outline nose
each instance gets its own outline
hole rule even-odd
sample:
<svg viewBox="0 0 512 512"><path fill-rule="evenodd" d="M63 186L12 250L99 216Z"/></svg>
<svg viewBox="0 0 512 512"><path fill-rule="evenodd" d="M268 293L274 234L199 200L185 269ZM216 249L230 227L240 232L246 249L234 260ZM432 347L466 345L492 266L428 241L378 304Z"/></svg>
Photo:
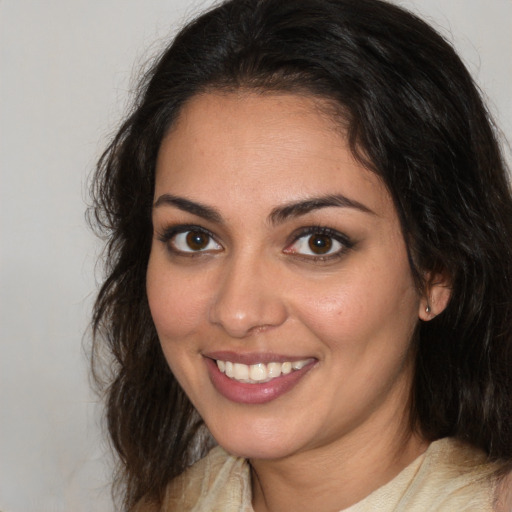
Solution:
<svg viewBox="0 0 512 512"><path fill-rule="evenodd" d="M219 280L219 284L211 305L209 315L210 322L219 326L233 338L243 338L253 333L279 326L284 323L287 317L287 308L282 294L284 283L279 282L279 272L271 271L272 264L266 264L261 261L254 261L254 259L241 258L232 261L224 268Z"/></svg>

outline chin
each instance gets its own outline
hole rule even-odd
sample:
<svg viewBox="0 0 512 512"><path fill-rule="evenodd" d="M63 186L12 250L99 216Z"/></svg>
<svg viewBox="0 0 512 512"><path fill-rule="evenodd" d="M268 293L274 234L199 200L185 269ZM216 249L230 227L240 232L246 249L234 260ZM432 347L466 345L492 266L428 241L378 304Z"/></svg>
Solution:
<svg viewBox="0 0 512 512"><path fill-rule="evenodd" d="M219 443L220 446L229 453L235 456L247 459L252 459L271 460L280 459L290 455L293 451L282 446L282 444L277 443L277 445L265 445L255 440L254 441L234 442L230 440L225 443Z"/></svg>
<svg viewBox="0 0 512 512"><path fill-rule="evenodd" d="M280 428L274 428L270 425L260 425L258 428L253 425L249 427L240 423L237 428L231 429L222 429L219 434L211 432L219 445L232 455L249 459L277 459L285 457L298 450L300 441L294 433L291 433L290 429L283 431L282 424Z"/></svg>

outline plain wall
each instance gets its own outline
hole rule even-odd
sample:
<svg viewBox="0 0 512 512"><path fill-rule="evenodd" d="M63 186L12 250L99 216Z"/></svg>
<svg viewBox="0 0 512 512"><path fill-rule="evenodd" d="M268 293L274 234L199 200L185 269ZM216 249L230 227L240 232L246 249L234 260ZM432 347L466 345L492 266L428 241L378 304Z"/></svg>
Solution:
<svg viewBox="0 0 512 512"><path fill-rule="evenodd" d="M112 510L109 494L110 469L100 425L100 409L88 384L88 363L82 346L96 286L94 265L101 246L89 231L84 220L89 174L128 105L137 70L150 56L155 54L175 27L212 1L153 0L0 0L0 455L0 510L7 512L88 512ZM430 20L460 49L469 67L490 100L490 107L510 142L512 138L512 100L509 88L512 81L512 0L406 0L399 2Z"/></svg>

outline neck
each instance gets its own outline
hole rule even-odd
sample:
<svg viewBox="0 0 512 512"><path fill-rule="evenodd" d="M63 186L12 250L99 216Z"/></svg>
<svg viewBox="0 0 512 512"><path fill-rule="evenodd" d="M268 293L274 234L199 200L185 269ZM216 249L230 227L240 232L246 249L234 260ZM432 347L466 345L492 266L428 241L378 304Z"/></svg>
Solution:
<svg viewBox="0 0 512 512"><path fill-rule="evenodd" d="M426 450L428 443L401 423L402 427L397 428L396 417L389 417L387 421L372 423L372 428L355 431L327 445L306 450L278 460L251 460L253 493L253 505L255 512L274 512L284 510L300 510L304 512L334 512L348 507L360 501L378 488L390 481L403 469Z"/></svg>

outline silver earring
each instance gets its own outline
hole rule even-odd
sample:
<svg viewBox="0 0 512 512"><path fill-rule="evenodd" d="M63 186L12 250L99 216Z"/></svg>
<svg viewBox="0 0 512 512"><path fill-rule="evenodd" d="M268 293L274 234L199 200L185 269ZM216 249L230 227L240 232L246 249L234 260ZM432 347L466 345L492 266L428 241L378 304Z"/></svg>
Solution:
<svg viewBox="0 0 512 512"><path fill-rule="evenodd" d="M429 304L427 303L426 307L425 308L425 312L428 314L432 313L431 312L431 308Z"/></svg>

